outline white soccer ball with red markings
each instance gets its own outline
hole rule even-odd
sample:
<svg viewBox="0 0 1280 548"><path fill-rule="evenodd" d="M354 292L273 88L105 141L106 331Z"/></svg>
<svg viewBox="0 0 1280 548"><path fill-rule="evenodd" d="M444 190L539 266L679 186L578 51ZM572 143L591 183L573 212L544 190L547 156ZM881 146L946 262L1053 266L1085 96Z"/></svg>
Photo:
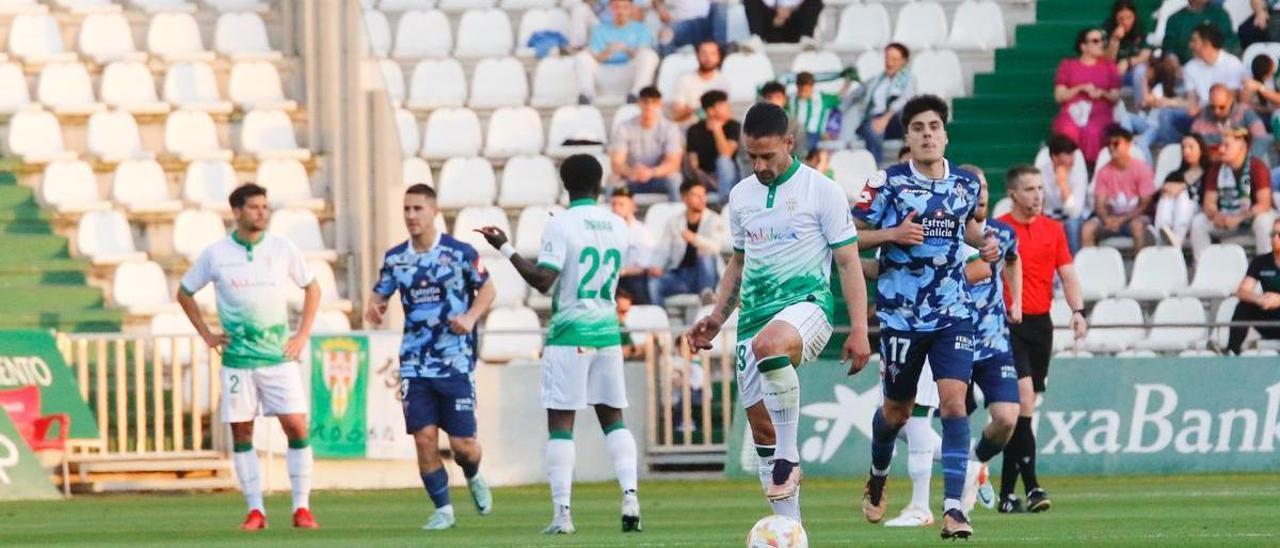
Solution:
<svg viewBox="0 0 1280 548"><path fill-rule="evenodd" d="M746 544L748 548L808 548L807 534L800 523L788 517L780 515L772 515L761 519L753 527L748 535Z"/></svg>

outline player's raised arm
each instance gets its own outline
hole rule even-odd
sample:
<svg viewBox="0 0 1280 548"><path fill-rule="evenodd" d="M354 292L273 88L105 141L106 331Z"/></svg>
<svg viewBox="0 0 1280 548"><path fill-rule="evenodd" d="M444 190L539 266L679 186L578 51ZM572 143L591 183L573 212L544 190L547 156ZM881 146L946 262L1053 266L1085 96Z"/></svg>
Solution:
<svg viewBox="0 0 1280 548"><path fill-rule="evenodd" d="M686 334L687 340L691 347L697 350L709 350L712 346L712 342L718 334L724 322L738 305L742 281L742 270L744 259L744 251L736 250L730 258L720 279L715 306L709 315L699 319Z"/></svg>
<svg viewBox="0 0 1280 548"><path fill-rule="evenodd" d="M493 226L486 226L475 231L483 235L489 244L503 253L510 261L520 275L528 284L544 294L552 289L559 275L559 271L544 264L536 264L515 252L506 235L500 228Z"/></svg>

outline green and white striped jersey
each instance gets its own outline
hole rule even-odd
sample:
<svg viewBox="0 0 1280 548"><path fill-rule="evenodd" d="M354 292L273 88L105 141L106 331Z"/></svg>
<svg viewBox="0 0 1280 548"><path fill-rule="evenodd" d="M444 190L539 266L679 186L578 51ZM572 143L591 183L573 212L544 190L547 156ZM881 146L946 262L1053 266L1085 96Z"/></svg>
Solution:
<svg viewBox="0 0 1280 548"><path fill-rule="evenodd" d="M619 274L624 264L629 232L624 220L590 199L572 201L568 210L549 221L543 232L538 265L560 272L554 287L553 308L546 344L561 346L606 347L620 344L620 332L614 299Z"/></svg>

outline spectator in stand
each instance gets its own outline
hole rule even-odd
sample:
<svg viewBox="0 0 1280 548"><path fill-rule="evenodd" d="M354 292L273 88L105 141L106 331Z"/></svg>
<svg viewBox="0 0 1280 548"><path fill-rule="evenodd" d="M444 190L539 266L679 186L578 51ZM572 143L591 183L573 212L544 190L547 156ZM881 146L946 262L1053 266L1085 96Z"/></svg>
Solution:
<svg viewBox="0 0 1280 548"><path fill-rule="evenodd" d="M1194 218L1191 227L1191 241L1193 252L1197 256L1210 245L1212 237L1229 237L1253 233L1258 253L1269 253L1272 249L1271 226L1276 218L1270 184L1270 174L1265 161L1249 153L1250 132L1243 128L1223 130L1222 161L1211 167L1205 176L1202 213Z"/></svg>
<svg viewBox="0 0 1280 548"><path fill-rule="evenodd" d="M687 170L686 178L701 181L706 188L718 192L720 205L727 204L730 191L739 180L736 158L741 128L740 123L732 118L731 106L726 93L719 90L711 90L701 96L701 106L706 115L705 119L689 127L686 134L687 152L686 164Z"/></svg>
<svg viewBox="0 0 1280 548"><path fill-rule="evenodd" d="M727 93L730 87L729 83L720 70L722 58L720 47L715 41L705 41L698 44L696 54L699 67L695 72L684 74L677 80L672 108L672 120L681 124L687 125L696 121L701 99L707 91L718 90Z"/></svg>
<svg viewBox="0 0 1280 548"><path fill-rule="evenodd" d="M572 51L580 50L588 46L592 28L602 20L611 18L610 7L610 0L577 0L565 3L566 8L568 8L570 19L569 35L567 36L569 47ZM645 8L636 4L631 13L631 19L643 23L645 19Z"/></svg>
<svg viewBox="0 0 1280 548"><path fill-rule="evenodd" d="M683 215L675 215L664 228L662 236L656 249L655 263L663 268L664 273L660 279L658 293L662 299L679 294L693 294L701 296L706 303L713 295L718 280L717 261L724 243L728 240L728 229L724 219L707 207L707 188L698 180L688 180L680 186L681 198L686 207Z"/></svg>
<svg viewBox="0 0 1280 548"><path fill-rule="evenodd" d="M724 0L653 0L653 8L666 28L660 34L660 52L665 56L684 46L698 44L709 41L721 44L727 43L727 25L728 3Z"/></svg>
<svg viewBox="0 0 1280 548"><path fill-rule="evenodd" d="M1176 171L1166 177L1162 184L1157 202L1154 223L1158 234L1163 238L1163 244L1181 248L1186 239L1193 219L1200 211L1203 177L1210 165L1204 142L1199 136L1193 133L1184 137L1181 144L1182 154L1182 163Z"/></svg>
<svg viewBox="0 0 1280 548"><path fill-rule="evenodd" d="M1236 296L1239 300L1231 319L1232 322L1280 322L1280 245L1274 242L1280 238L1280 222L1273 222L1267 225L1272 243L1270 250L1261 253L1252 260L1238 288ZM1227 349L1229 353L1239 355L1250 326L1232 326L1229 331ZM1280 339L1280 327L1260 327L1253 327L1259 332L1263 339L1272 340ZM1262 292L1257 292L1260 284Z"/></svg>
<svg viewBox="0 0 1280 548"><path fill-rule="evenodd" d="M823 8L823 0L743 0L750 33L769 43L797 43L803 38L812 37Z"/></svg>
<svg viewBox="0 0 1280 548"><path fill-rule="evenodd" d="M1272 0L1250 0L1252 15L1239 25L1238 30L1239 39L1241 48L1247 48L1254 43L1263 42L1280 42L1280 20L1273 17L1280 8L1280 4Z"/></svg>
<svg viewBox="0 0 1280 548"><path fill-rule="evenodd" d="M1107 164L1099 168L1096 179L1094 217L1085 222L1082 228L1082 245L1086 247L1096 246L1100 240L1113 236L1129 236L1134 240L1134 249L1140 249L1146 244L1150 222L1146 214L1155 193L1151 168L1141 159L1131 154L1132 144L1132 134L1118 125L1112 124L1106 131L1111 158Z"/></svg>
<svg viewBox="0 0 1280 548"><path fill-rule="evenodd" d="M1192 122L1208 104L1212 87L1221 84L1231 92L1239 92L1248 78L1248 74L1239 58L1223 49L1223 36L1215 25L1205 23L1196 27L1191 35L1190 47L1195 56L1182 70L1187 101L1186 108L1175 106L1161 109L1157 117L1156 139L1151 143L1155 148L1180 141L1181 136L1191 131Z"/></svg>
<svg viewBox="0 0 1280 548"><path fill-rule="evenodd" d="M1088 215L1085 200L1088 188L1088 171L1083 162L1076 162L1075 158L1078 148L1072 140L1062 135L1053 135L1048 142L1048 157L1036 163L1035 167L1039 170L1044 187L1044 197L1043 206L1044 214L1062 223L1066 232L1070 249L1073 253L1079 250L1081 229Z"/></svg>
<svg viewBox="0 0 1280 548"><path fill-rule="evenodd" d="M581 93L579 103L588 104L593 102L597 91L597 85L600 80L611 81L628 79L632 82L627 97L627 103L634 103L639 90L652 83L659 64L659 58L653 47L653 37L647 26L634 18L635 8L631 0L610 0L609 7L611 17L598 23L591 29L588 47L576 54L577 71ZM602 72L612 73L606 76Z"/></svg>
<svg viewBox="0 0 1280 548"><path fill-rule="evenodd" d="M773 104L786 109L787 103L787 95L786 88L782 83L775 81L770 81L761 86L759 92L761 101Z"/></svg>
<svg viewBox="0 0 1280 548"><path fill-rule="evenodd" d="M1250 65L1251 78L1246 80L1240 94L1240 103L1253 110L1264 120L1270 119L1275 107L1280 104L1280 93L1276 92L1275 83L1277 66L1276 60L1265 54L1255 56Z"/></svg>
<svg viewBox="0 0 1280 548"><path fill-rule="evenodd" d="M1133 88L1135 104L1144 104L1147 89L1146 80L1152 50L1146 45L1146 33L1137 15L1137 9L1133 0L1116 0L1112 6L1110 15L1103 25L1103 29L1107 35L1105 56L1116 64L1119 71L1123 76L1123 86Z"/></svg>
<svg viewBox="0 0 1280 548"><path fill-rule="evenodd" d="M1054 97L1061 108L1052 126L1052 132L1071 138L1082 151L1087 163L1094 164L1103 145L1104 131L1113 121L1113 105L1119 100L1121 82L1115 64L1104 57L1103 32L1097 28L1085 28L1078 33L1075 46L1079 58L1065 59L1059 65L1055 78Z"/></svg>
<svg viewBox="0 0 1280 548"><path fill-rule="evenodd" d="M650 291L651 281L661 276L662 272L652 261L655 245L652 235L644 224L635 216L637 208L631 191L625 187L619 187L612 192L610 202L612 212L623 219L628 229L628 246L626 252L626 262L619 271L618 291L626 290L637 305L653 304L655 299Z"/></svg>
<svg viewBox="0 0 1280 548"><path fill-rule="evenodd" d="M1141 146L1149 150L1157 140L1161 138L1159 120L1165 115L1164 111L1169 109L1187 111L1193 108L1193 103L1187 98L1186 87L1181 66L1174 55L1166 54L1152 62L1147 81L1148 86L1144 101L1139 107L1148 113L1145 118L1150 121L1141 128L1131 127L1135 132L1141 134L1134 140Z"/></svg>
<svg viewBox="0 0 1280 548"><path fill-rule="evenodd" d="M1210 89L1208 106L1192 124L1191 132L1201 135L1211 149L1219 147L1222 142L1222 129L1227 128L1245 128L1250 132L1252 140L1252 150L1255 155L1265 157L1272 141L1263 122L1253 110L1237 104L1236 95L1223 84L1215 84Z"/></svg>
<svg viewBox="0 0 1280 548"><path fill-rule="evenodd" d="M639 114L621 123L614 129L609 148L612 172L624 181L633 194L649 193L666 194L671 201L676 201L684 150L683 137L678 126L662 116L661 93L654 87L650 86L639 91Z"/></svg>
<svg viewBox="0 0 1280 548"><path fill-rule="evenodd" d="M1222 8L1220 3L1211 4L1209 0L1188 0L1188 5L1171 16L1167 21L1161 48L1165 54L1174 54L1182 64L1190 61L1193 53L1189 47L1190 40L1194 29L1203 24L1209 24L1217 29L1224 40L1224 44L1234 49L1238 44L1229 14Z"/></svg>
<svg viewBox="0 0 1280 548"><path fill-rule="evenodd" d="M910 56L909 50L905 45L895 42L887 45L884 54L884 72L874 77L845 97L841 110L848 114L844 124L856 128L856 133L879 164L883 160L883 142L887 139L901 139L905 133L898 114L908 99L915 95L915 80L907 66Z"/></svg>
<svg viewBox="0 0 1280 548"><path fill-rule="evenodd" d="M630 331L624 329L621 333L621 348L624 360L644 360L646 353L646 346L635 343ZM645 304L643 303L633 303L633 296L629 291L620 286L615 292L615 300L619 326L626 326L626 317L633 304Z"/></svg>
<svg viewBox="0 0 1280 548"><path fill-rule="evenodd" d="M804 164L834 180L835 176L834 171L830 166L830 151L823 149L817 148L809 151L804 160Z"/></svg>
<svg viewBox="0 0 1280 548"><path fill-rule="evenodd" d="M796 93L788 102L787 112L789 119L797 122L804 134L805 138L796 142L795 153L803 157L810 149L817 147L827 134L828 123L832 114L841 104L840 95L816 91L816 79L813 74L808 72L800 72L796 77Z"/></svg>

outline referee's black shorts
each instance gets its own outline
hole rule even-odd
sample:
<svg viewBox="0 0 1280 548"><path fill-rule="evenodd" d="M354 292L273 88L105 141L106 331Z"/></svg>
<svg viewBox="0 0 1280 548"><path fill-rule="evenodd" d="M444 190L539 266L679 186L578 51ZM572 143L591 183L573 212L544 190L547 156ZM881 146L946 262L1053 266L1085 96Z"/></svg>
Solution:
<svg viewBox="0 0 1280 548"><path fill-rule="evenodd" d="M1045 392L1045 385L1053 349L1054 326L1049 313L1039 315L1024 315L1022 323L1010 325L1013 356L1019 379L1030 376L1035 393Z"/></svg>

